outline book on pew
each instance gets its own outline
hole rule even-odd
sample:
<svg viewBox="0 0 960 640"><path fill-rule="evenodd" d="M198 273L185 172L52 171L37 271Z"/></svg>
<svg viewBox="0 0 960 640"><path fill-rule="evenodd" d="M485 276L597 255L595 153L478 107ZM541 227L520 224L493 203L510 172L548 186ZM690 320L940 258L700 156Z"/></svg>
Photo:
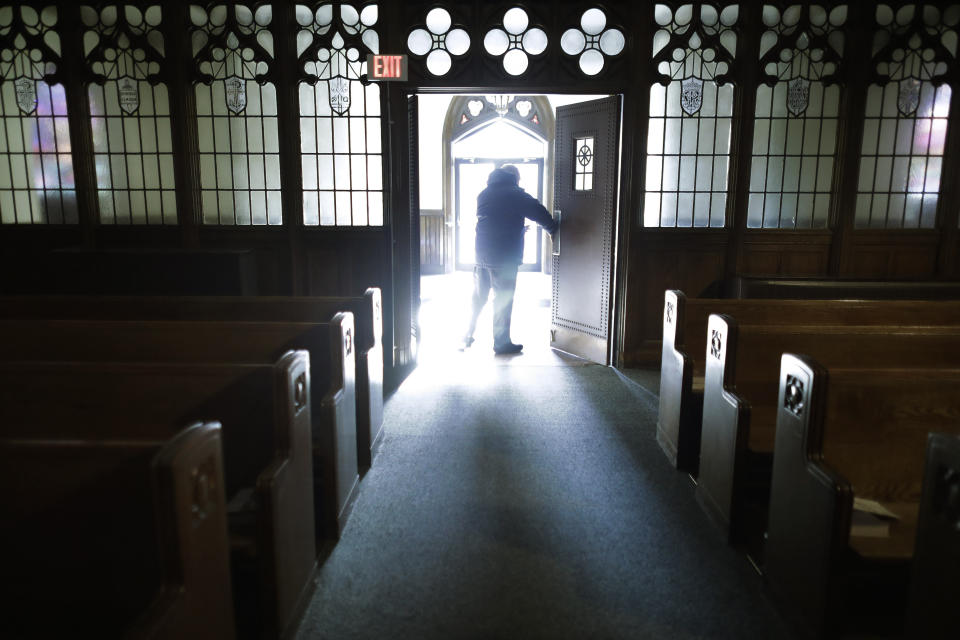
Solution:
<svg viewBox="0 0 960 640"><path fill-rule="evenodd" d="M855 497L851 519L851 526L850 535L856 537L889 537L891 523L900 518L878 501Z"/></svg>

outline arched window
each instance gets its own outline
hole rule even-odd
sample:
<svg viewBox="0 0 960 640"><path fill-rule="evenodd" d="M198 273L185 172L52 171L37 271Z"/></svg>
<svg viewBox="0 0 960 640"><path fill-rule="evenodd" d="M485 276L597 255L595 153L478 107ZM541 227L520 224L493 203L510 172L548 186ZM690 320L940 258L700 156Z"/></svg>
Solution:
<svg viewBox="0 0 960 640"><path fill-rule="evenodd" d="M842 6L830 11L819 5L809 6L793 5L781 11L770 4L763 7L764 32L761 41L760 62L765 79L757 88L749 203L747 225L751 228L809 229L827 227L840 109L840 89L836 82L844 44L842 27L846 21L847 8Z"/></svg>
<svg viewBox="0 0 960 640"><path fill-rule="evenodd" d="M84 26L84 53L94 79L88 89L100 219L103 224L177 224L177 216L168 86L164 79L165 49L160 27L163 9L158 5L141 8L130 5L109 5L98 9L88 6L81 7Z"/></svg>
<svg viewBox="0 0 960 640"><path fill-rule="evenodd" d="M655 17L658 28L653 41L654 62L661 82L652 86L650 94L647 151L646 193L643 209L643 225L649 227L721 227L725 224L731 131L733 115L733 88L730 79L736 49L737 35L734 28L739 16L739 5L730 5L719 10L710 4L684 4L673 10L665 4L656 4Z"/></svg>
<svg viewBox="0 0 960 640"><path fill-rule="evenodd" d="M65 90L60 78L61 52L60 38L56 31L59 17L57 7L46 7L39 10L29 6L0 7L0 178L0 222L19 224L77 224L78 213Z"/></svg>
<svg viewBox="0 0 960 640"><path fill-rule="evenodd" d="M461 269L470 268L474 260L473 236L476 222L476 195L485 187L488 175L495 167L510 163L518 167L521 175L520 186L548 207L552 197L551 159L552 155L553 112L545 96L476 95L455 97L448 108L444 139L444 175L450 178L444 183L447 227L456 230L449 246L456 258L456 266ZM528 225L522 269L540 270L543 239L537 225Z"/></svg>
<svg viewBox="0 0 960 640"><path fill-rule="evenodd" d="M856 209L855 226L863 228L934 228L936 217L952 89L945 81L956 58L958 12L955 6L942 15L939 9L930 5L908 5L897 9L882 4L877 6L873 62L876 79L868 88L864 119L864 129Z"/></svg>

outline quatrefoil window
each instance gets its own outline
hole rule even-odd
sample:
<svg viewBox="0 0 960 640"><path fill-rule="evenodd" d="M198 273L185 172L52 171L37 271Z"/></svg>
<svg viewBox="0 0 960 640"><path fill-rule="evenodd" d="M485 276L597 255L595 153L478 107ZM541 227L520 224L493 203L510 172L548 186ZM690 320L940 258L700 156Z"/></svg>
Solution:
<svg viewBox="0 0 960 640"><path fill-rule="evenodd" d="M612 57L621 53L625 46L625 35L617 28L606 29L606 16L602 10L594 8L584 12L581 18L581 29L572 28L565 31L561 38L561 48L567 55L574 56L579 55L579 65L583 73L587 75L596 75L602 70L605 60L604 56Z"/></svg>
<svg viewBox="0 0 960 640"><path fill-rule="evenodd" d="M529 64L528 55L539 55L546 50L548 42L547 34L541 29L537 27L529 28L530 21L526 11L518 7L514 7L505 12L502 27L489 30L484 39L484 47L488 54L498 57L503 56L502 64L507 73L514 76L519 76L525 72Z"/></svg>
<svg viewBox="0 0 960 640"><path fill-rule="evenodd" d="M410 52L418 56L426 56L426 65L429 72L436 76L445 75L450 69L452 65L452 56L461 56L466 54L470 46L470 38L467 32L461 28L451 28L452 20L449 12L442 8L434 8L426 15L426 29L420 28L412 30L408 36L407 45Z"/></svg>

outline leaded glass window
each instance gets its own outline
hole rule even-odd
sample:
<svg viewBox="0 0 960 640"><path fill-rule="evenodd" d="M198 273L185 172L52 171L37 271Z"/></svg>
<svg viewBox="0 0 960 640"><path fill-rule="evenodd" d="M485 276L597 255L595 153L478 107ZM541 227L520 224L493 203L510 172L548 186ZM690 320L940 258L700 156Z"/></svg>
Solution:
<svg viewBox="0 0 960 640"><path fill-rule="evenodd" d="M765 31L762 36L760 57L765 83L757 87L749 203L747 226L753 228L809 229L827 227L839 119L840 89L834 82L843 51L843 33L840 29L846 21L846 6L829 11L821 6L792 5L782 11L767 4L763 9Z"/></svg>
<svg viewBox="0 0 960 640"><path fill-rule="evenodd" d="M86 5L81 9L84 26L84 52L95 81L88 87L100 220L103 224L176 224L177 219L168 89L161 79L161 68L164 63L164 43L160 28L162 9L157 5L139 8L131 5L109 5L98 9Z"/></svg>
<svg viewBox="0 0 960 640"><path fill-rule="evenodd" d="M731 128L733 112L733 88L728 78L734 59L737 38L734 29L739 13L737 4L718 9L711 5L682 5L674 9L659 3L654 11L658 29L654 38L653 52L660 83L653 86L650 93L645 201L643 209L643 225L649 227L722 227L725 223Z"/></svg>
<svg viewBox="0 0 960 640"><path fill-rule="evenodd" d="M576 138L575 143L576 155L574 163L574 190L581 191L588 191L593 189L594 147L594 137Z"/></svg>
<svg viewBox="0 0 960 640"><path fill-rule="evenodd" d="M379 38L376 30L378 11L376 3L358 6L324 4L314 7L296 5L298 28L297 47L301 76L299 91L304 224L310 226L381 226L384 214L380 86L366 82L366 55L379 53Z"/></svg>
<svg viewBox="0 0 960 640"><path fill-rule="evenodd" d="M198 124L202 218L204 224L225 225L278 225L283 223L279 154L277 92L270 76L274 55L271 4L255 7L232 5L214 5L208 9L191 4L193 54L198 67L200 82L195 86Z"/></svg>
<svg viewBox="0 0 960 640"><path fill-rule="evenodd" d="M944 81L955 60L957 41L956 26L960 12L955 5L944 12L930 5L907 5L896 10L888 5L879 5L876 10L877 29L873 47L876 81L868 87L855 218L855 226L862 228L933 228L935 224L952 89Z"/></svg>
<svg viewBox="0 0 960 640"><path fill-rule="evenodd" d="M0 222L7 224L77 224L78 214L65 90L58 77L61 52L60 39L55 29L58 25L57 7L3 6L0 10L0 136Z"/></svg>

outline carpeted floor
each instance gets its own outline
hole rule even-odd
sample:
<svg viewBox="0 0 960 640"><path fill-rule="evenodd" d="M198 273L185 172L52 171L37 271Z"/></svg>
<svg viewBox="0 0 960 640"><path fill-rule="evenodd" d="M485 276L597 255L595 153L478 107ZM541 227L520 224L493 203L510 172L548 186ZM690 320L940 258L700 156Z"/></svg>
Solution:
<svg viewBox="0 0 960 640"><path fill-rule="evenodd" d="M639 384L651 374L623 375L615 370L578 361L515 358L507 365L486 352L458 361L420 366L387 402L384 445L363 482L354 510L342 538L320 569L316 591L297 634L297 639L602 638L789 638L790 634L762 593L761 582L743 556L728 548L697 507L689 478L672 470L655 442L656 396Z"/></svg>

